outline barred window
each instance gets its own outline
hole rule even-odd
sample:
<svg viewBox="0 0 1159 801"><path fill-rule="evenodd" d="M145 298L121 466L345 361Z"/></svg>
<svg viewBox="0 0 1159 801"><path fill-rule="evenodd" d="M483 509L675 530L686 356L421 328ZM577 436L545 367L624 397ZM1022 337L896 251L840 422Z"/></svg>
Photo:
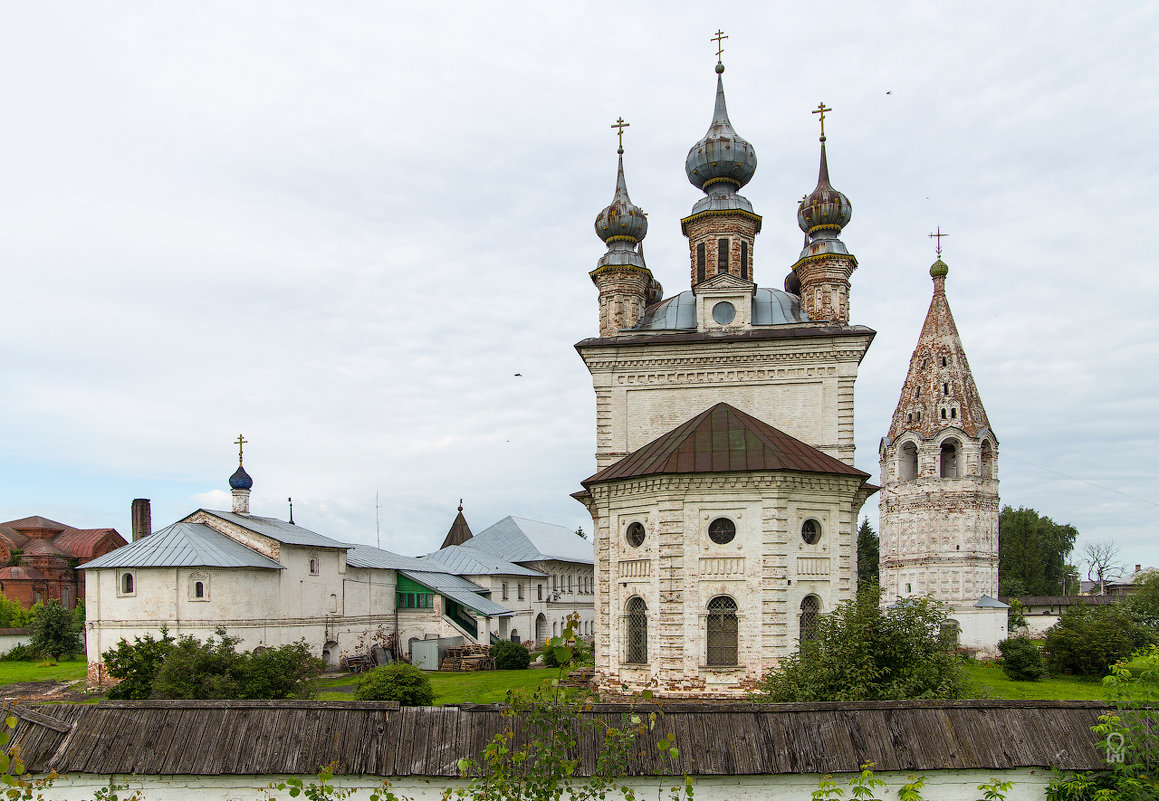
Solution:
<svg viewBox="0 0 1159 801"><path fill-rule="evenodd" d="M729 272L729 240L725 238L720 238L718 242L717 269L717 274L723 274Z"/></svg>
<svg viewBox="0 0 1159 801"><path fill-rule="evenodd" d="M816 639L821 606L820 599L814 595L809 595L802 600L800 608L799 627L799 641L803 643Z"/></svg>
<svg viewBox="0 0 1159 801"><path fill-rule="evenodd" d="M734 523L730 519L721 517L714 520L710 523L709 530L709 536L712 541L717 544L725 544L733 540L736 534L736 528Z"/></svg>
<svg viewBox="0 0 1159 801"><path fill-rule="evenodd" d="M697 245L697 283L704 281L706 278L706 253L705 244L702 242Z"/></svg>
<svg viewBox="0 0 1159 801"><path fill-rule="evenodd" d="M729 666L738 664L738 633L737 604L731 597L722 595L714 598L709 602L706 628L707 640L707 664L711 666Z"/></svg>
<svg viewBox="0 0 1159 801"><path fill-rule="evenodd" d="M647 607L643 599L638 596L633 596L626 605L627 617L627 642L625 662L629 663L642 664L647 662Z"/></svg>
<svg viewBox="0 0 1159 801"><path fill-rule="evenodd" d="M813 545L818 543L821 537L821 526L815 519L808 519L802 524L801 534L803 539L806 544Z"/></svg>
<svg viewBox="0 0 1159 801"><path fill-rule="evenodd" d="M749 264L748 243L745 241L741 241L741 248L740 277L745 280L749 280Z"/></svg>
<svg viewBox="0 0 1159 801"><path fill-rule="evenodd" d="M642 523L635 521L628 526L626 534L627 540L630 546L634 547L638 547L643 544L646 536L646 531Z"/></svg>

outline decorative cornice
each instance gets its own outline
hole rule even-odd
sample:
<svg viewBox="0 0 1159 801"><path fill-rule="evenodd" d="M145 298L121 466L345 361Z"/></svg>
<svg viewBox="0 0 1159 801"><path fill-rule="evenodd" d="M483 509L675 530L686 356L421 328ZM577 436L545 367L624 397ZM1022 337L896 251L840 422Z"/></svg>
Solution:
<svg viewBox="0 0 1159 801"><path fill-rule="evenodd" d="M729 209L713 210L709 209L689 216L680 220L682 227L693 221L712 216L738 216L750 219L756 222L759 226L764 219L759 215L739 209Z"/></svg>
<svg viewBox="0 0 1159 801"><path fill-rule="evenodd" d="M588 273L594 282L597 275L613 271L640 272L650 277L653 275L648 268L644 268L633 265L604 265Z"/></svg>
<svg viewBox="0 0 1159 801"><path fill-rule="evenodd" d="M855 269L857 265L857 259L851 254L841 254L826 253L822 254L810 255L800 259L792 265L791 269L795 272L801 267L807 264L823 261L829 259L850 262Z"/></svg>
<svg viewBox="0 0 1159 801"><path fill-rule="evenodd" d="M742 186L741 182L731 177L718 177L707 180L701 187L702 191L706 189L710 186L717 183L726 183L731 184L739 188Z"/></svg>
<svg viewBox="0 0 1159 801"><path fill-rule="evenodd" d="M617 241L625 241L634 244L639 244L639 239L633 236L627 235L614 235L607 238L604 242L609 243Z"/></svg>

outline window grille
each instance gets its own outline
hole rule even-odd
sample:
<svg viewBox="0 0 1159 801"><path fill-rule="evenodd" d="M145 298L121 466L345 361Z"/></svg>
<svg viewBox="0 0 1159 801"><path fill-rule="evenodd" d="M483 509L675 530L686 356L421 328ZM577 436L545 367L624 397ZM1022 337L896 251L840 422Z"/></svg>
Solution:
<svg viewBox="0 0 1159 801"><path fill-rule="evenodd" d="M799 639L801 643L817 639L817 630L820 614L820 599L814 595L809 595L802 600L800 608L799 631Z"/></svg>
<svg viewBox="0 0 1159 801"><path fill-rule="evenodd" d="M627 634L626 663L642 664L647 662L647 609L646 604L642 598L636 596L628 600L627 607Z"/></svg>
<svg viewBox="0 0 1159 801"><path fill-rule="evenodd" d="M705 244L702 242L697 245L697 283L704 281L706 278L706 253Z"/></svg>
<svg viewBox="0 0 1159 801"><path fill-rule="evenodd" d="M707 664L711 666L729 666L738 664L738 632L737 605L733 598L726 596L718 596L709 601L706 630L707 638Z"/></svg>
<svg viewBox="0 0 1159 801"><path fill-rule="evenodd" d="M749 264L748 243L742 240L741 248L740 277L745 280L749 280Z"/></svg>
<svg viewBox="0 0 1159 801"><path fill-rule="evenodd" d="M628 543L633 547L638 547L643 544L646 536L646 532L642 523L635 521L628 526L626 534Z"/></svg>
<svg viewBox="0 0 1159 801"><path fill-rule="evenodd" d="M721 517L713 520L709 527L709 536L712 541L717 544L725 544L733 540L736 534L736 528L734 523L730 519Z"/></svg>
<svg viewBox="0 0 1159 801"><path fill-rule="evenodd" d="M728 273L729 251L729 240L721 237L718 241L717 274Z"/></svg>

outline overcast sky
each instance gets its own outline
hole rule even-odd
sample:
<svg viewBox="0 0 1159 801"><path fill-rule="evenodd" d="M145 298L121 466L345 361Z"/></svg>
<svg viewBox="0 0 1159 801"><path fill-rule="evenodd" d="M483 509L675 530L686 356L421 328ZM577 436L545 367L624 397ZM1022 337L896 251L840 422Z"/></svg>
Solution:
<svg viewBox="0 0 1159 801"><path fill-rule="evenodd" d="M649 216L647 262L670 296L688 287L688 252L678 221L701 195L684 177L683 158L710 123L715 81L713 31L724 28L728 106L735 128L756 147L760 168L744 192L765 222L753 258L757 283L779 288L801 245L794 204L817 183L817 102L825 101L831 181L852 200L854 215L842 238L860 263L852 279L852 321L878 331L856 386L857 465L872 474L931 295L932 230L942 227L950 300L983 401L998 437L1002 500L1076 525L1083 539L1114 539L1125 563L1159 564L1157 265L1153 253L1159 170L1159 6L1065 2L621 4L490 3L278 3L8 3L0 33L0 271L0 521L37 513L79 527L115 526L128 537L130 500L150 497L157 529L201 506L226 509L238 433L245 433L255 513L284 517L292 495L296 522L336 539L375 543L377 493L382 547L411 555L437 548L461 498L475 532L510 514L592 530L586 511L569 496L594 469L594 394L573 343L597 333L597 293L587 274L605 250L591 224L614 193L616 117L624 116L628 191ZM876 524L877 498L864 510Z"/></svg>

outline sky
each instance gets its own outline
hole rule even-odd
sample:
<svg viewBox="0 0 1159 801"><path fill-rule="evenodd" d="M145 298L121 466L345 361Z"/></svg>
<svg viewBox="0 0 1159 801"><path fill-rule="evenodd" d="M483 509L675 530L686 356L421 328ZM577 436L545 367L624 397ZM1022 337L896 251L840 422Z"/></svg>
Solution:
<svg viewBox="0 0 1159 801"><path fill-rule="evenodd" d="M678 223L701 195L684 177L684 157L712 120L716 29L724 30L724 79L732 124L755 148L760 166L743 193L765 220L753 253L756 282L779 289L801 246L795 203L817 183L817 103L825 103L831 181L854 205L843 239L860 264L851 281L851 321L878 331L856 381L856 466L876 476L878 444L887 429L932 293L933 231L941 226L950 302L987 412L998 438L1002 503L1028 507L1079 528L1080 542L1113 539L1124 564L1158 565L1159 341L1154 329L1159 280L1149 235L1159 211L1159 4L1120 4L1110 13L1087 2L738 3L532 4L345 2L150 2L9 4L0 33L0 275L0 521L38 514L78 527L115 527L128 537L131 499L150 498L156 529L201 507L227 508L239 432L244 434L254 513L286 518L292 496L295 522L328 536L416 555L438 548L460 501L476 533L509 514L592 530L586 510L569 496L594 469L594 394L573 344L598 332L597 292L587 275L604 251L592 222L614 193L616 135L609 125L622 115L628 191L648 215L647 262L670 296L688 287L688 251ZM876 498L863 511L876 524Z"/></svg>

